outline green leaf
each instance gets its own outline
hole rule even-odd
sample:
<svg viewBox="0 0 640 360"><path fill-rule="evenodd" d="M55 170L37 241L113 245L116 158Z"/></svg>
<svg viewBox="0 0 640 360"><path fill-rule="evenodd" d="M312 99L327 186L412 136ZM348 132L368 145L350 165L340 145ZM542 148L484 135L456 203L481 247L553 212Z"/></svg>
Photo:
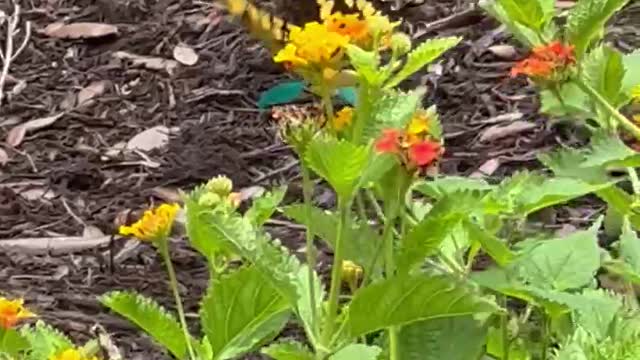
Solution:
<svg viewBox="0 0 640 360"><path fill-rule="evenodd" d="M571 82L560 84L560 89L555 93L550 90L540 90L540 99L541 105L540 112L546 114L559 117L565 116L569 116L577 118L589 118L593 117L593 103L588 95L578 86Z"/></svg>
<svg viewBox="0 0 640 360"><path fill-rule="evenodd" d="M188 239L191 246L207 259L209 263L213 263L217 256L223 254L228 254L232 251L225 243L224 239L210 226L214 213L210 207L200 205L198 202L201 193L205 191L203 186L193 190L185 199L185 214L186 218L185 227Z"/></svg>
<svg viewBox="0 0 640 360"><path fill-rule="evenodd" d="M314 354L310 352L308 348L302 344L294 341L274 343L262 349L260 353L267 355L271 358L275 360L314 360L315 358Z"/></svg>
<svg viewBox="0 0 640 360"><path fill-rule="evenodd" d="M350 344L336 352L336 353L330 356L328 360L352 360L356 359L361 360L376 360L382 351L383 350L376 346L372 346L361 344Z"/></svg>
<svg viewBox="0 0 640 360"><path fill-rule="evenodd" d="M504 242L486 231L474 223L465 219L464 224L469 237L472 241L476 241L480 243L483 250L492 257L497 264L504 267L511 263L515 257L515 256Z"/></svg>
<svg viewBox="0 0 640 360"><path fill-rule="evenodd" d="M634 272L640 274L640 240L638 237L636 232L632 229L628 219L625 217L623 222L622 231L619 242L619 248L620 256L624 262L630 265Z"/></svg>
<svg viewBox="0 0 640 360"><path fill-rule="evenodd" d="M289 81L285 82L282 82L261 93L258 102L258 109L265 109L270 106L290 103L301 98L304 92L306 85L303 81Z"/></svg>
<svg viewBox="0 0 640 360"><path fill-rule="evenodd" d="M184 334L178 321L156 302L139 294L132 292L113 291L106 294L100 298L100 302L113 311L124 317L139 327L154 339L160 345L178 359L185 359L187 354L187 346Z"/></svg>
<svg viewBox="0 0 640 360"><path fill-rule="evenodd" d="M423 194L438 200L445 196L450 195L455 192L462 191L478 191L482 193L486 193L494 187L481 179L456 176L442 176L429 181L418 181L412 188Z"/></svg>
<svg viewBox="0 0 640 360"><path fill-rule="evenodd" d="M385 84L385 88L389 89L394 87L413 74L442 55L443 53L457 45L463 39L459 37L447 37L445 38L438 38L426 40L408 54L406 60L404 67L399 71Z"/></svg>
<svg viewBox="0 0 640 360"><path fill-rule="evenodd" d="M402 327L398 336L399 342L399 359L406 360L460 360L479 359L483 351L487 329L485 325L471 316L459 316L416 322Z"/></svg>
<svg viewBox="0 0 640 360"><path fill-rule="evenodd" d="M603 35L605 25L612 16L629 2L629 0L579 0L574 7L570 10L566 27L566 36L568 43L574 45L577 57L581 58L588 48L592 43L601 39Z"/></svg>
<svg viewBox="0 0 640 360"><path fill-rule="evenodd" d="M621 53L614 49L605 45L601 45L588 53L585 58L583 63L584 74L588 84L596 90L616 108L622 105L625 97L621 90L622 86L622 82L625 75L625 70Z"/></svg>
<svg viewBox="0 0 640 360"><path fill-rule="evenodd" d="M521 23L510 17L506 10L495 0L489 0L487 1L481 1L479 4L486 12L506 26L508 30L518 41L531 48L533 46L541 44L541 39L535 31L521 24Z"/></svg>
<svg viewBox="0 0 640 360"><path fill-rule="evenodd" d="M409 230L407 234L401 242L401 246L398 264L400 273L408 273L416 266L421 264L425 258L434 254L438 251L440 245L455 229L458 224L472 212L474 204L472 194L459 192L443 198L437 202L431 210L419 223Z"/></svg>
<svg viewBox="0 0 640 360"><path fill-rule="evenodd" d="M544 11L539 1L540 0L497 0L497 2L504 10L510 19L522 24L534 30L540 30L544 24L546 16Z"/></svg>
<svg viewBox="0 0 640 360"><path fill-rule="evenodd" d="M623 63L626 70L625 75L623 82L622 89L625 94L630 94L632 88L636 86L640 85L640 71L637 70L640 69L640 50L637 50L629 54L625 54L623 57Z"/></svg>
<svg viewBox="0 0 640 360"><path fill-rule="evenodd" d="M220 360L238 357L251 350L260 343L278 334L286 324L289 318L290 305L282 295L270 283L266 282L256 267L247 267L213 280L205 297L202 302L200 313L202 328L208 339L216 359Z"/></svg>
<svg viewBox="0 0 640 360"><path fill-rule="evenodd" d="M333 138L324 137L322 138L315 138L308 146L305 156L306 162L310 168L329 183L336 192L340 198L345 200L352 196L356 189L356 185L359 183L361 175L370 160L370 152L366 146L359 146L344 140L340 140Z"/></svg>
<svg viewBox="0 0 640 360"><path fill-rule="evenodd" d="M361 78L371 85L377 85L386 79L381 78L381 73L378 69L379 59L375 53L371 51L366 51L354 45L347 45L346 49L350 62Z"/></svg>
<svg viewBox="0 0 640 360"><path fill-rule="evenodd" d="M244 215L248 218L257 226L261 226L268 220L269 220L279 205L283 201L287 187L285 185L254 200L251 206Z"/></svg>
<svg viewBox="0 0 640 360"><path fill-rule="evenodd" d="M338 89L337 92L338 97L344 101L348 104L352 106L355 106L357 102L357 96L356 89L353 87L344 87Z"/></svg>
<svg viewBox="0 0 640 360"><path fill-rule="evenodd" d="M372 104L371 117L364 119L363 136L363 142L367 142L372 139L377 139L381 134L382 130L390 128L404 128L411 119L420 105L423 95L423 91L419 89L409 92L387 91L376 99Z"/></svg>
<svg viewBox="0 0 640 360"><path fill-rule="evenodd" d="M343 251L345 260L350 260L363 267L365 274L373 274L373 270L369 268L377 254L378 247L382 240L378 232L366 223L362 222L353 222L347 231L343 245ZM312 207L311 224L311 228L314 234L327 242L327 243L335 252L335 243L337 235L337 230L338 218L337 214L314 207ZM299 223L309 227L304 210L304 204L295 204L283 208L282 211L288 217Z"/></svg>
<svg viewBox="0 0 640 360"><path fill-rule="evenodd" d="M47 359L53 354L66 349L74 347L74 345L68 337L58 330L47 324L44 321L38 320L34 326L25 326L20 331L21 335L29 342L29 359Z"/></svg>
<svg viewBox="0 0 640 360"><path fill-rule="evenodd" d="M565 238L542 241L539 245L522 254L514 263L521 277L525 279L532 285L543 289L548 288L559 290L577 289L590 283L600 266L600 252L597 241L597 231L601 224L600 219L592 228L574 233Z"/></svg>
<svg viewBox="0 0 640 360"><path fill-rule="evenodd" d="M476 294L470 286L448 276L441 275L431 276L417 274L415 275L402 275L389 278L360 289L355 294L349 307L348 319L346 325L352 337L357 337L393 326L401 326L425 320L495 312L499 309L496 304Z"/></svg>
<svg viewBox="0 0 640 360"><path fill-rule="evenodd" d="M574 326L579 326L587 330L602 340L609 335L611 326L618 312L622 309L623 305L621 299L601 289L585 289L582 294L576 295L571 300L570 306L574 309Z"/></svg>

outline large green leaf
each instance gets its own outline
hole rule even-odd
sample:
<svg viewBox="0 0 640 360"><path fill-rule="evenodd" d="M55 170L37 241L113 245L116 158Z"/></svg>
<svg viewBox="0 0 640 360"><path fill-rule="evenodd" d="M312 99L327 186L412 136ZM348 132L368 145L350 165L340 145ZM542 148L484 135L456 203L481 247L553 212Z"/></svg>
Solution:
<svg viewBox="0 0 640 360"><path fill-rule="evenodd" d="M479 4L485 11L505 25L510 33L520 42L529 47L532 47L541 43L541 39L536 32L510 16L504 7L499 4L497 0L489 0L485 1L481 1Z"/></svg>
<svg viewBox="0 0 640 360"><path fill-rule="evenodd" d="M497 0L497 2L504 10L511 20L515 21L535 30L540 30L542 27L546 19L545 13L539 0Z"/></svg>
<svg viewBox="0 0 640 360"><path fill-rule="evenodd" d="M589 96L578 86L571 82L560 84L559 90L555 92L550 90L544 89L540 91L540 101L541 103L540 112L546 114L558 117L571 117L581 119L588 119L593 117L593 110L594 106Z"/></svg>
<svg viewBox="0 0 640 360"><path fill-rule="evenodd" d="M235 215L229 217L222 214L217 214L211 218L211 226L221 238L234 248L236 253L240 255L248 262L255 265L265 280L271 283L278 292L284 296L291 306L295 307L298 315L302 320L310 340L314 342L317 335L310 329L315 329L317 324L312 323L312 311L310 295L309 269L307 265L302 265L298 259L276 241L272 241L267 234L258 228L247 218ZM316 273L312 271L316 310L318 314L324 297L319 279Z"/></svg>
<svg viewBox="0 0 640 360"><path fill-rule="evenodd" d="M470 191L475 190L485 194L494 187L481 179L472 178L457 176L442 176L429 181L418 181L412 188L423 194L438 200L445 196L450 195L455 192L462 191Z"/></svg>
<svg viewBox="0 0 640 360"><path fill-rule="evenodd" d="M574 326L580 326L602 339L608 335L612 324L617 314L623 305L621 299L600 289L585 289L582 293L573 297L570 302L573 312Z"/></svg>
<svg viewBox="0 0 640 360"><path fill-rule="evenodd" d="M449 317L416 322L401 328L398 336L399 340L399 359L406 360L461 360L478 359L483 351L487 329L484 323L477 320L472 316Z"/></svg>
<svg viewBox="0 0 640 360"><path fill-rule="evenodd" d="M309 351L304 345L298 342L291 341L289 342L282 342L274 343L262 349L261 352L266 355L275 360L314 360L315 358L314 354Z"/></svg>
<svg viewBox="0 0 640 360"><path fill-rule="evenodd" d="M401 242L398 264L400 272L407 273L423 262L425 258L434 254L438 251L440 245L455 229L458 224L472 212L474 206L477 202L474 203L472 194L468 192L456 192L449 196L445 197L438 201L430 211L418 224L411 228Z"/></svg>
<svg viewBox="0 0 640 360"><path fill-rule="evenodd" d="M451 277L442 275L432 276L418 274L396 276L370 285L357 291L351 302L346 325L352 337L360 336L393 326L401 326L425 320L495 312L499 309L496 304L476 294L472 287Z"/></svg>
<svg viewBox="0 0 640 360"><path fill-rule="evenodd" d="M347 54L354 69L358 72L359 76L369 84L376 86L386 79L381 77L382 72L378 70L379 59L375 52L364 50L354 45L347 45Z"/></svg>
<svg viewBox="0 0 640 360"><path fill-rule="evenodd" d="M600 252L597 241L597 231L601 224L601 220L588 230L576 232L565 238L542 241L520 256L514 263L521 277L533 286L544 289L549 288L559 290L577 289L590 283L600 266Z"/></svg>
<svg viewBox="0 0 640 360"><path fill-rule="evenodd" d="M632 88L636 86L640 85L640 71L637 69L640 69L640 50L637 50L634 52L623 56L623 63L626 70L624 79L623 80L623 93L629 94Z"/></svg>
<svg viewBox="0 0 640 360"><path fill-rule="evenodd" d="M371 274L372 269L369 268L377 254L377 250L382 240L380 234L365 222L353 222L347 230L343 244L343 252L345 260L349 260L354 262L364 268L365 273ZM313 207L311 219L313 233L326 241L331 248L335 250L335 245L337 234L338 215L334 213ZM284 207L282 210L285 215L299 223L309 226L304 210L304 204L297 204Z"/></svg>
<svg viewBox="0 0 640 360"><path fill-rule="evenodd" d="M474 223L465 219L464 224L468 235L471 240L472 241L480 243L482 249L493 258L496 263L501 266L506 266L511 263L515 256L504 241L489 233Z"/></svg>
<svg viewBox="0 0 640 360"><path fill-rule="evenodd" d="M290 306L288 302L271 283L265 282L257 267L247 267L213 280L201 305L200 315L202 327L213 350L214 358L219 360L235 358L251 350L258 344L279 333L289 319L290 311Z"/></svg>
<svg viewBox="0 0 640 360"><path fill-rule="evenodd" d="M187 345L185 337L181 327L177 320L162 307L152 299L147 298L139 294L132 292L113 291L103 295L100 299L101 303L113 311L124 317L138 326L178 359L186 359L187 353Z"/></svg>
<svg viewBox="0 0 640 360"><path fill-rule="evenodd" d="M600 40L603 35L605 25L611 17L625 5L630 1L628 0L579 0L571 10L567 19L566 32L566 36L568 43L574 45L578 59L585 53L588 47L595 41Z"/></svg>
<svg viewBox="0 0 640 360"><path fill-rule="evenodd" d="M356 359L361 360L376 360L382 351L383 350L376 346L371 346L363 344L350 344L330 356L328 360L352 360Z"/></svg>
<svg viewBox="0 0 640 360"><path fill-rule="evenodd" d="M32 360L49 359L51 355L63 350L74 347L74 345L68 337L58 330L40 320L38 320L35 325L23 327L20 331L21 335L29 342L29 350L28 359Z"/></svg>
<svg viewBox="0 0 640 360"><path fill-rule="evenodd" d="M305 157L308 166L331 185L341 199L346 199L351 197L355 191L363 172L371 158L369 149L365 146L361 145L360 146L344 140L338 140L331 137L317 137L308 145Z"/></svg>
<svg viewBox="0 0 640 360"><path fill-rule="evenodd" d="M5 329L2 327L0 327L0 358L3 360L11 360L16 359L27 350L29 349L30 344L28 340L14 328Z"/></svg>
<svg viewBox="0 0 640 360"><path fill-rule="evenodd" d="M621 53L613 48L603 45L601 45L590 51L585 58L583 64L584 74L588 83L615 107L621 105L625 97L622 91L622 82L625 75L625 68L623 62Z"/></svg>
<svg viewBox="0 0 640 360"><path fill-rule="evenodd" d="M463 39L459 37L446 37L426 40L408 54L406 58L406 62L403 68L390 79L385 85L386 88L392 88L439 57L445 52L458 44Z"/></svg>

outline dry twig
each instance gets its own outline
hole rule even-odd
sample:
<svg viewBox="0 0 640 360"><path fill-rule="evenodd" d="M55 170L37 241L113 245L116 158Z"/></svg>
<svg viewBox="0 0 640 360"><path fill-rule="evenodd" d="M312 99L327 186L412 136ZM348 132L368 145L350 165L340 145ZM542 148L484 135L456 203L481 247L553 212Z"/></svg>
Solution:
<svg viewBox="0 0 640 360"><path fill-rule="evenodd" d="M14 49L14 38L20 31L19 27L20 19L20 7L17 2L13 0L14 11L12 15L7 16L4 12L0 11L0 31L6 23L5 47L4 50L0 50L0 59L2 62L2 70L0 73L0 107L4 96L4 85L9 73L9 68L12 61L16 59L25 48L29 40L31 33L31 21L25 21L25 34L21 44L17 49Z"/></svg>

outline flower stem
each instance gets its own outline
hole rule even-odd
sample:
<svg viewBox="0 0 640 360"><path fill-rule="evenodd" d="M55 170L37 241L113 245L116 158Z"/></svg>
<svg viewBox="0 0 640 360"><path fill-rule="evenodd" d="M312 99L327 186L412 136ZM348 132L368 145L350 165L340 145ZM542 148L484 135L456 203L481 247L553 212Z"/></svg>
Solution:
<svg viewBox="0 0 640 360"><path fill-rule="evenodd" d="M185 339L188 352L191 360L196 360L197 358L193 349L189 332L181 299L178 288L178 284L169 252L168 238L157 242L157 247L165 263L167 272L169 277L170 286L172 290L179 318Z"/></svg>
<svg viewBox="0 0 640 360"><path fill-rule="evenodd" d="M313 241L314 237L314 233L312 227L312 197L313 185L309 170L303 163L301 167L302 178L304 210L306 221L306 257L308 268L308 275L309 291L311 311L312 339L316 339L319 331L318 318L314 280L314 272L316 265L316 249Z"/></svg>
<svg viewBox="0 0 640 360"><path fill-rule="evenodd" d="M383 230L383 239L385 259L385 278L391 278L395 273L394 248L394 238L393 233L395 222L397 218L399 210L398 207L393 207L391 213L387 214ZM398 333L399 327L393 326L388 328L390 359L391 360L399 360L398 337Z"/></svg>
<svg viewBox="0 0 640 360"><path fill-rule="evenodd" d="M542 340L542 354L541 359L543 360L547 360L547 355L550 339L549 326L549 322L548 315L544 312L543 311L542 326L543 337Z"/></svg>
<svg viewBox="0 0 640 360"><path fill-rule="evenodd" d="M329 297L328 311L322 335L321 343L326 350L330 349L332 339L335 327L336 320L338 313L339 300L341 287L342 269L343 254L342 245L346 231L350 208L350 202L343 199L338 199L339 219L337 226L337 234L334 249L334 255L332 269Z"/></svg>
<svg viewBox="0 0 640 360"><path fill-rule="evenodd" d="M501 322L500 320L502 335L502 343L503 349L502 360L509 360L510 344L508 326L508 319L509 313L507 310L506 313L501 315ZM501 306L506 309L507 307L507 299L505 295L500 296Z"/></svg>
<svg viewBox="0 0 640 360"><path fill-rule="evenodd" d="M621 125L637 139L640 139L640 129L627 118L623 115L616 109L595 89L580 79L573 79L573 82L591 97L595 101L605 108L613 118L617 120Z"/></svg>

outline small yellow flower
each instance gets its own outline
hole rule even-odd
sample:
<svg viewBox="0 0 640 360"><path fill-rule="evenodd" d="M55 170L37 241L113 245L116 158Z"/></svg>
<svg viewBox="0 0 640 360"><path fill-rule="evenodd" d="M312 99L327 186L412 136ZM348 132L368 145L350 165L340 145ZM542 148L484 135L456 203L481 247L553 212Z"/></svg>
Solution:
<svg viewBox="0 0 640 360"><path fill-rule="evenodd" d="M154 241L166 238L170 233L176 214L181 207L177 204L163 204L156 208L145 211L142 218L130 226L121 226L119 229L119 233L124 236L132 235L143 241Z"/></svg>
<svg viewBox="0 0 640 360"><path fill-rule="evenodd" d="M278 52L274 58L275 63L285 63L289 66L294 68L300 66L304 66L308 64L308 61L301 57L297 55L297 49L296 45L292 44L287 44L283 49Z"/></svg>
<svg viewBox="0 0 640 360"><path fill-rule="evenodd" d="M332 62L339 60L342 54L342 50L349 42L349 38L340 34L329 31L326 26L317 22L306 23L303 29L295 28L291 31L288 44L274 57L274 61L278 63L287 63L291 67L311 65L318 65L323 67Z"/></svg>
<svg viewBox="0 0 640 360"><path fill-rule="evenodd" d="M341 109L336 115L333 120L333 127L339 131L351 124L353 117L353 108L348 106Z"/></svg>
<svg viewBox="0 0 640 360"><path fill-rule="evenodd" d="M88 357L85 355L80 351L76 349L67 349L57 354L51 355L48 360L98 360L97 357L93 356L94 357Z"/></svg>
<svg viewBox="0 0 640 360"><path fill-rule="evenodd" d="M357 14L342 14L340 11L332 14L325 20L325 24L328 30L350 38L354 43L359 44L365 43L366 41L370 40L371 36L368 24L365 19L360 19Z"/></svg>
<svg viewBox="0 0 640 360"><path fill-rule="evenodd" d="M407 133L410 135L419 135L428 132L429 128L429 119L424 111L418 111L413 117L410 122L408 126Z"/></svg>
<svg viewBox="0 0 640 360"><path fill-rule="evenodd" d="M4 297L0 297L0 327L6 330L14 327L16 323L22 319L28 318L35 317L35 314L31 312L23 306L24 300L22 299L9 300Z"/></svg>

